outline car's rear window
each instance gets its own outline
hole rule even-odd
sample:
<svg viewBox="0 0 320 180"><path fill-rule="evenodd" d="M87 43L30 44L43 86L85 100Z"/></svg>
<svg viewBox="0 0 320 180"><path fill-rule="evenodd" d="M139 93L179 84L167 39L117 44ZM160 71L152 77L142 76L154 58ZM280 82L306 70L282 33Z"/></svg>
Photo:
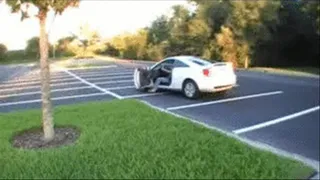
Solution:
<svg viewBox="0 0 320 180"><path fill-rule="evenodd" d="M189 60L195 64L202 66L205 66L213 64L212 63L208 61L201 59L197 58L193 58Z"/></svg>

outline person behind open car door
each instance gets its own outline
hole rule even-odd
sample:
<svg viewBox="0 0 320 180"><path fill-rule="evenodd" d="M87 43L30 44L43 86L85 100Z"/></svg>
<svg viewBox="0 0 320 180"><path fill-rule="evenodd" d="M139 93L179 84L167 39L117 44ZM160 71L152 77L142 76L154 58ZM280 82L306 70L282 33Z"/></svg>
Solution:
<svg viewBox="0 0 320 180"><path fill-rule="evenodd" d="M153 76L157 75L152 71L148 70L147 68L143 68L139 67L138 69L139 75L139 79L140 85L142 89L145 88L152 87L153 85L151 84L153 84L151 80L152 80Z"/></svg>
<svg viewBox="0 0 320 180"><path fill-rule="evenodd" d="M172 72L172 66L171 66L167 64L163 64L158 71L159 76L155 77L155 82L152 89L151 88L149 92L156 92L158 88L158 86L162 83L170 83L171 76Z"/></svg>

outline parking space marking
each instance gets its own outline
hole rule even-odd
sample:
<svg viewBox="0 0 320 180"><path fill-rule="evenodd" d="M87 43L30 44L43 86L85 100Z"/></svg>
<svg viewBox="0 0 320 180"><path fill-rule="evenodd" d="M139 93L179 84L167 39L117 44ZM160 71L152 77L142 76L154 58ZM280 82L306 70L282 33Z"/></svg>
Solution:
<svg viewBox="0 0 320 180"><path fill-rule="evenodd" d="M100 96L104 95L108 95L109 94L103 92L101 93L84 94L83 95L67 96L51 98L53 100L60 100L71 99L87 97ZM42 99L35 99L35 100L19 101L15 102L1 103L0 102L0 107L7 106L16 105L27 104L39 102L42 102Z"/></svg>
<svg viewBox="0 0 320 180"><path fill-rule="evenodd" d="M145 94L147 93L143 94L139 94L133 95L122 96L124 100L125 99L134 98L143 97L150 96L163 95L167 93L164 92L162 93L151 93Z"/></svg>
<svg viewBox="0 0 320 180"><path fill-rule="evenodd" d="M116 90L129 89L135 88L135 86L120 86L120 87L106 88L106 90Z"/></svg>
<svg viewBox="0 0 320 180"><path fill-rule="evenodd" d="M0 88L11 87L9 86L20 85L32 85L39 84L40 82L40 80L39 80L33 79L35 80L28 80L12 82L7 82L0 84ZM128 76L133 73L117 73L120 75L128 75L126 76L122 76L104 77L88 79L89 80L99 80L110 79L125 78L130 77L132 76ZM74 80L74 78L72 77L64 77L66 78L56 79L51 79L50 81L51 83L56 82L60 82ZM102 74L101 75L79 76L82 78L89 77L104 76L108 76L112 74ZM111 75L115 75L117 74L113 74Z"/></svg>
<svg viewBox="0 0 320 180"><path fill-rule="evenodd" d="M20 78L22 79L18 80L7 81L1 84L0 83L0 87L5 87L18 84L21 85L30 85L40 83L41 78L29 78L31 79L25 78ZM88 74L78 75L83 78L92 77L106 76L115 75L129 75L133 74L133 72L115 73L103 73L99 72L99 73ZM57 82L70 80L74 79L74 78L67 75L63 75L61 76L55 77L51 77L50 82Z"/></svg>
<svg viewBox="0 0 320 180"><path fill-rule="evenodd" d="M126 70L121 70L121 73L117 72L118 73L112 72L106 72L108 71L100 72L75 72L75 74L79 76L88 75L88 76L91 75L120 75L124 73L133 73L133 72L131 69L130 71Z"/></svg>
<svg viewBox="0 0 320 180"><path fill-rule="evenodd" d="M38 75L37 77L21 77L11 80L3 82L3 84L10 83L15 83L35 81L40 81L41 79L41 77L40 79ZM62 78L61 79L69 77L68 75L64 75L54 76L50 75L50 79L58 79Z"/></svg>
<svg viewBox="0 0 320 180"><path fill-rule="evenodd" d="M90 66L92 67L88 66L87 67L83 66L85 67L80 67L66 68L68 70L76 70L91 69L99 69L114 68L119 66L116 65L109 65L105 66Z"/></svg>
<svg viewBox="0 0 320 180"><path fill-rule="evenodd" d="M109 76L113 76L114 77L118 75L133 75L133 72L125 72L121 73L104 73L90 74L86 74L80 75L82 74L75 74L83 78L96 77L103 76L107 76L105 77Z"/></svg>
<svg viewBox="0 0 320 180"><path fill-rule="evenodd" d="M114 84L119 83L133 82L133 79L129 79L131 80L120 80L112 81L100 82L94 83L97 85Z"/></svg>
<svg viewBox="0 0 320 180"><path fill-rule="evenodd" d="M261 123L251 126L245 128L237 129L239 130L234 130L233 133L238 134L240 134L252 131L266 127L279 123L293 119L306 114L314 112L320 109L320 106L318 106L308 109L292 114L282 117L269 121Z"/></svg>
<svg viewBox="0 0 320 180"><path fill-rule="evenodd" d="M36 82L28 82L16 83L0 84L0 88L2 88L18 85L22 85L20 86L27 85L33 85L41 83L40 81ZM69 78L71 77L63 79L58 79L50 80L50 83L58 82L71 81L75 79L73 77Z"/></svg>
<svg viewBox="0 0 320 180"><path fill-rule="evenodd" d="M102 80L110 80L117 79L126 78L130 78L131 77L132 79L133 75L127 75L125 76L121 76L111 77L107 77L93 78L86 78L87 81Z"/></svg>
<svg viewBox="0 0 320 180"><path fill-rule="evenodd" d="M36 88L40 88L40 85L33 85L35 86L18 87L4 89L0 89L0 93L3 92L17 91L22 90L26 90ZM105 81L94 83L97 85L114 84L120 83L133 82L133 79L129 79L131 80L123 80L109 81ZM76 85L85 84L82 82L80 82L76 81L78 82L61 83L51 84L50 87L55 87L67 85Z"/></svg>
<svg viewBox="0 0 320 180"><path fill-rule="evenodd" d="M5 98L19 96L24 96L28 95L41 94L41 91L35 91L33 92L20 93L5 95L0 95L0 98ZM68 88L54 89L49 92L57 92L70 91L74 90L89 89L94 87L88 86L84 86L82 87L78 87Z"/></svg>
<svg viewBox="0 0 320 180"><path fill-rule="evenodd" d="M7 92L20 90L24 90L36 88L40 88L40 85L35 85L35 86L19 87L15 88L1 89L0 88L0 92ZM50 87L53 87L67 85L72 85L83 84L83 82L67 82L65 83L61 83L51 84Z"/></svg>
<svg viewBox="0 0 320 180"><path fill-rule="evenodd" d="M283 93L282 91L273 91L275 92L262 93L250 95L238 97L225 99L213 101L208 102L200 103L193 104L180 106L172 107L167 108L167 110L176 110L183 109L187 108L196 107L202 106L215 104L228 102L241 100L254 98L259 97L275 95Z"/></svg>
<svg viewBox="0 0 320 180"><path fill-rule="evenodd" d="M122 99L122 97L117 94L102 88L92 83L91 83L84 79L78 76L71 72L66 69L62 68L60 68L61 70L65 72L71 76L72 76L77 79L83 83L84 83L101 91L105 93L115 97L119 99Z"/></svg>

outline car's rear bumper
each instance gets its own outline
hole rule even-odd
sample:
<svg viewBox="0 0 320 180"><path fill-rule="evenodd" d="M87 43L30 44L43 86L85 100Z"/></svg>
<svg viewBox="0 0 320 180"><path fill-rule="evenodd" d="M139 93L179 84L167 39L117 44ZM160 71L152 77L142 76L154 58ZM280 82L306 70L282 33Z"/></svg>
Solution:
<svg viewBox="0 0 320 180"><path fill-rule="evenodd" d="M231 74L233 75L229 75L221 77L209 78L205 78L201 79L198 83L199 90L202 92L217 92L226 90L231 89L237 85L237 78L235 74Z"/></svg>

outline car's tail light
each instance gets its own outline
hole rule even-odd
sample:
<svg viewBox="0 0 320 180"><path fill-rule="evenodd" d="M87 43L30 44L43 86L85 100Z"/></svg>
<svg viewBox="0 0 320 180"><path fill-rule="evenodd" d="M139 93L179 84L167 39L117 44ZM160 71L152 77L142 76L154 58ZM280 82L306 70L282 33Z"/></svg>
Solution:
<svg viewBox="0 0 320 180"><path fill-rule="evenodd" d="M209 76L210 71L208 70L210 69L203 69L203 73L205 76Z"/></svg>

